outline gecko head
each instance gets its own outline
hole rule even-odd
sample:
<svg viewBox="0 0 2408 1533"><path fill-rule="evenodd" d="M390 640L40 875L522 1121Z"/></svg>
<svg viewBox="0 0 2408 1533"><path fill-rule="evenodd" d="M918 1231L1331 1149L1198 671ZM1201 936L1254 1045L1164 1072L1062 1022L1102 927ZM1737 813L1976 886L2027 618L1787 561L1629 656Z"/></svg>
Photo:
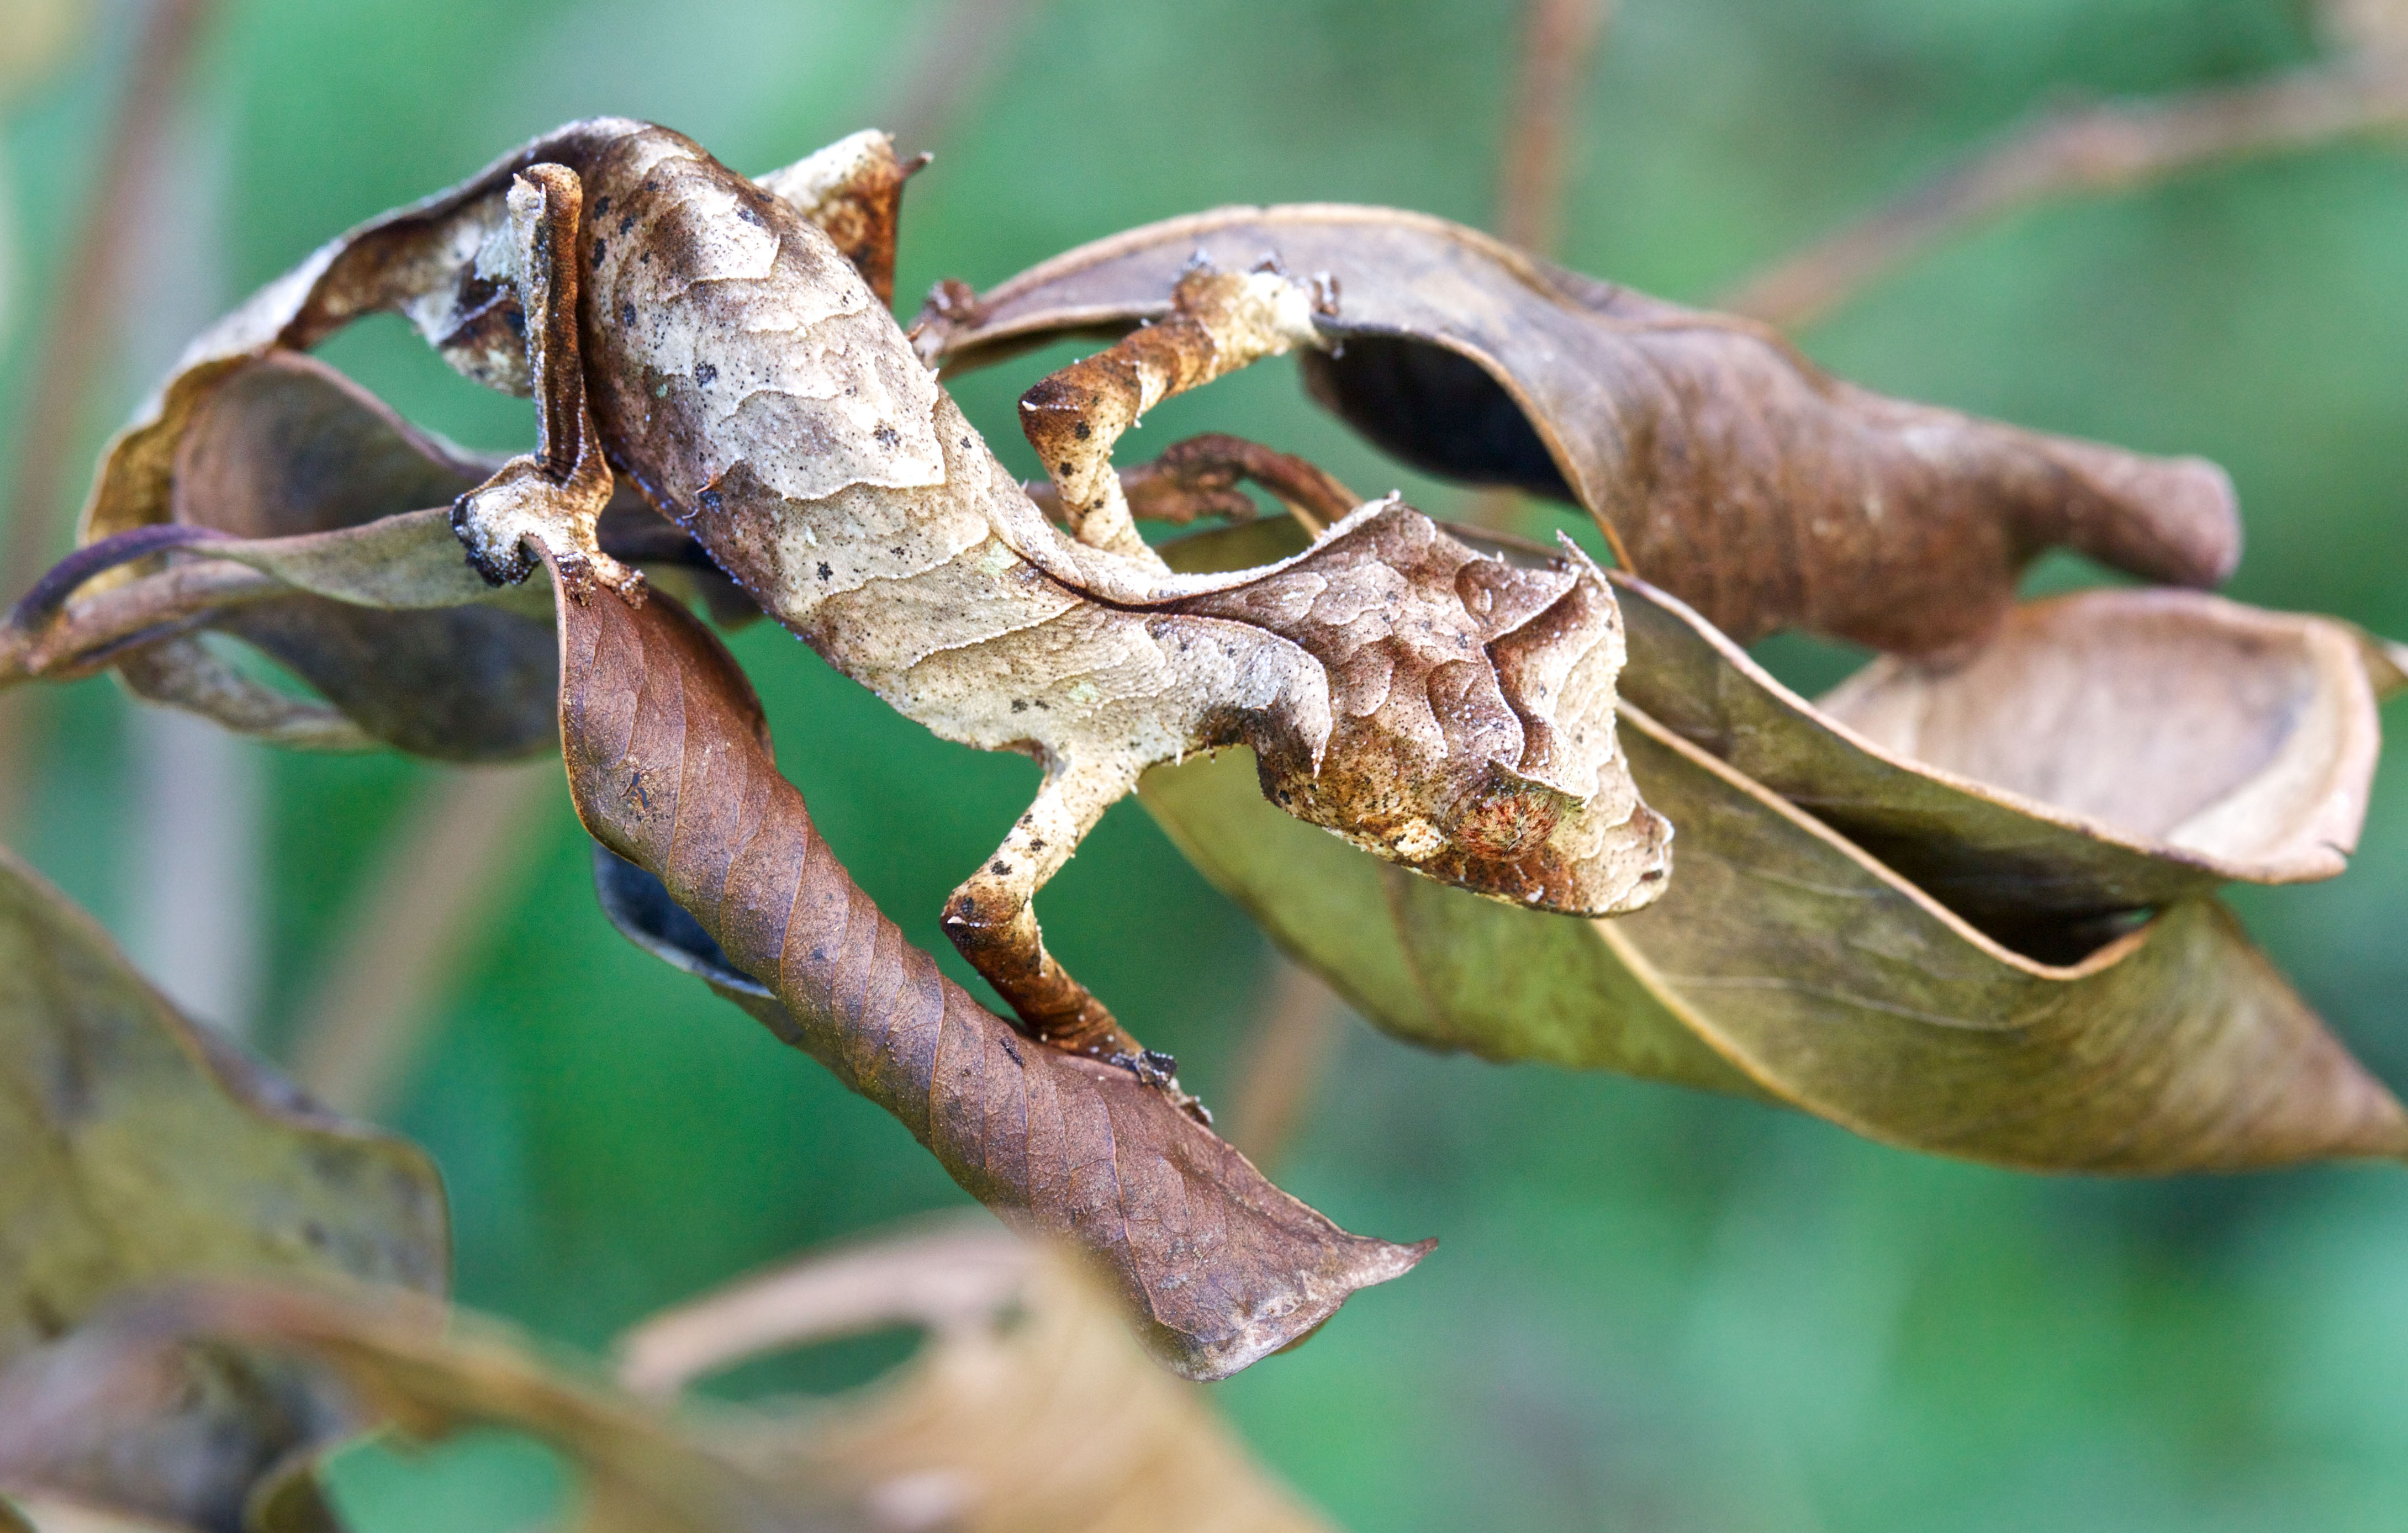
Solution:
<svg viewBox="0 0 2408 1533"><path fill-rule="evenodd" d="M1367 715L1337 718L1316 763L1296 752L1257 753L1266 795L1299 816L1419 874L1517 906L1592 918L1627 913L1652 903L1669 883L1672 826L1643 803L1614 731L1614 680L1621 658L1618 626L1600 622L1612 596L1599 580L1594 592L1575 588L1520 628L1486 645L1486 667L1458 666L1438 685L1391 689L1384 705Z"/></svg>

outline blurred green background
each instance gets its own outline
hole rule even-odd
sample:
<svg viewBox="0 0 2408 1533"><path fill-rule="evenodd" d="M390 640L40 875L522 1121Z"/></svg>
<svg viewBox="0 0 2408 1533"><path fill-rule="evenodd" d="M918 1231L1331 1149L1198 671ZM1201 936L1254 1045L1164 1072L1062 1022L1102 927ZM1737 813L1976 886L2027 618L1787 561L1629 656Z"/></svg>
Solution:
<svg viewBox="0 0 2408 1533"><path fill-rule="evenodd" d="M1360 1295L1314 1342L1213 1389L1262 1457L1348 1526L1689 1529L2395 1529L2408 1523L2408 1179L2396 1167L2133 1183L2028 1178L1888 1151L1807 1118L1650 1085L1415 1053L1353 1022L1280 1180L1354 1230L1444 1242L1409 1280ZM349 223L459 179L513 142L580 114L651 116L757 172L870 122L939 152L907 201L900 302L946 275L985 285L1073 242L1226 201L1348 199L1489 222L1517 36L1510 0L731 1L706 9L639 0L226 0L210 21L125 296L125 352L85 425L79 465L201 322ZM2222 461L2241 485L2251 546L2232 594L2408 633L2408 156L2366 143L2209 171L2132 195L2050 205L1938 251L1800 337L1818 360L1869 385L2038 426ZM728 1007L616 938L594 908L582 839L560 795L495 916L461 950L392 1121L439 1157L454 1198L459 1298L588 1348L658 1305L797 1249L962 1198L902 1129ZM1624 0L1576 115L1562 257L1577 268L1698 302L2062 94L2157 92L2254 76L2317 55L2313 17L2274 0ZM98 681L50 694L23 849L188 998L277 1053L397 813L431 770L392 757L313 758L238 746L202 756ZM781 760L863 885L959 976L933 917L1024 804L1035 769L936 742L765 624L737 639L775 720ZM1125 803L1042 902L1051 944L1210 1100L1227 1096L1271 967L1265 943ZM119 3L0 119L10 273L0 420L15 430L124 71L136 13ZM2236 895L2250 927L2376 1069L2407 1087L2408 764L2385 767L2357 867L2334 884ZM347 1465L343 1494L365 1526L523 1526L549 1492L538 1459L490 1441L416 1462L372 1454ZM1312 410L1276 363L1157 410L1129 456L1209 426L1312 454L1369 494L1398 484L1440 515L1467 497L1403 476ZM515 447L532 436L527 408L457 381L392 322L343 337L327 354L414 418L477 446ZM1008 403L1054 356L973 379L962 396L993 442L1016 448ZM913 83L974 14L990 28L940 103ZM895 1353L868 1345L770 1382L839 1383ZM166 858L157 826L196 818L218 837L198 862ZM1775 643L1794 678L1833 680L1831 653ZM2057 561L2038 580L2099 578Z"/></svg>

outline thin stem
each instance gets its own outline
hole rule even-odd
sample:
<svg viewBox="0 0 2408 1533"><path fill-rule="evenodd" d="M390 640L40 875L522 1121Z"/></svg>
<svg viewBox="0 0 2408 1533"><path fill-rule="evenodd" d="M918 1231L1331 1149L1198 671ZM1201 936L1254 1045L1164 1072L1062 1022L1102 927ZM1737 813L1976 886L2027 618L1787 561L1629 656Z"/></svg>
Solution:
<svg viewBox="0 0 2408 1533"><path fill-rule="evenodd" d="M1583 84L1614 7L1614 0L1530 0L1525 8L1521 54L1501 167L1498 231L1506 241L1541 254L1553 253L1560 234L1569 156L1566 148Z"/></svg>
<svg viewBox="0 0 2408 1533"><path fill-rule="evenodd" d="M450 772L425 784L388 836L379 867L347 911L331 947L334 955L303 1006L291 1056L296 1081L322 1101L342 1111L371 1118L394 1105L442 1000L441 989L489 921L535 846L545 799L560 795L560 765L547 760L515 766Z"/></svg>
<svg viewBox="0 0 2408 1533"><path fill-rule="evenodd" d="M1266 998L1240 1051L1245 1066L1230 1110L1226 1138L1267 1171L1283 1156L1300 1128L1342 1035L1344 1005L1314 974L1282 957L1269 982Z"/></svg>
<svg viewBox="0 0 2408 1533"><path fill-rule="evenodd" d="M1527 0L1523 15L1520 52L1510 106L1511 116L1500 160L1497 229L1505 241L1543 255L1554 254L1560 237L1570 160L1567 146L1586 74L1613 13L1615 0ZM1511 489L1492 488L1477 492L1460 514L1472 524L1506 531L1517 529L1525 498Z"/></svg>
<svg viewBox="0 0 2408 1533"><path fill-rule="evenodd" d="M87 219L50 308L54 318L31 376L36 381L16 437L17 471L7 500L8 525L0 541L0 596L12 600L40 577L60 537L64 490L84 411L117 330L117 306L152 176L192 55L211 9L210 0L157 0L145 21ZM22 796L36 724L28 697L0 698L0 834L14 826Z"/></svg>
<svg viewBox="0 0 2408 1533"><path fill-rule="evenodd" d="M2219 86L2169 95L2055 109L2011 133L2005 139L1743 283L1720 300L1718 308L1784 327L1799 327L1830 311L1933 246L2032 204L2079 193L2124 191L2218 163L2303 149L2356 136L2408 126L2408 50L2369 52L2236 86Z"/></svg>
<svg viewBox="0 0 2408 1533"><path fill-rule="evenodd" d="M955 0L938 13L906 67L896 75L876 125L885 127L899 147L916 152L942 143L955 122L973 101L982 83L1009 58L1010 41L1032 9L1028 0Z"/></svg>

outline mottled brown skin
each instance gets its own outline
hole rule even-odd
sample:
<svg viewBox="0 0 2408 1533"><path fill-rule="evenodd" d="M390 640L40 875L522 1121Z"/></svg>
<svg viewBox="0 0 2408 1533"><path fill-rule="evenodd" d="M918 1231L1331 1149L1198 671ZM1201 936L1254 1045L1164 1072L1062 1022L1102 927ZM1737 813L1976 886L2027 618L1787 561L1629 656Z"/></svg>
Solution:
<svg viewBox="0 0 2408 1533"><path fill-rule="evenodd" d="M1391 858L1498 898L1594 915L1637 908L1661 887L1669 829L1636 800L1611 738L1612 683L1622 655L1618 615L1596 568L1570 549L1533 569L1471 555L1407 507L1364 506L1304 555L1267 573L1173 578L1146 549L1088 517L1076 542L1055 531L942 393L863 274L891 271L893 156L834 188L797 166L769 183L817 187L815 208L884 211L835 221L865 243L842 251L812 220L669 130L600 119L538 139L453 191L348 235L197 343L156 410L113 448L96 505L141 505L159 449L223 370L279 348L307 347L360 313L399 309L466 376L538 399L539 445L460 500L453 522L479 569L498 581L524 578L539 552L580 602L603 586L640 602L642 577L601 550L595 532L616 477L691 535L755 603L899 710L952 740L1033 755L1048 773L1038 801L946 909L948 932L1038 1038L1168 1082L1168 1061L1147 1054L1044 950L1030 901L1146 766L1227 743L1254 747L1268 790L1296 812ZM1291 345L1314 344L1311 312L1329 297L1272 272L1227 275L1182 273L1174 320L1079 367L1109 381L1087 411L1030 408L1032 437L1085 443L1047 464L1074 523L1110 473L1109 442L1150 401ZM1326 500L1329 485L1261 460L1299 496ZM1148 356L1176 339L1175 367ZM1556 720L1559 695L1584 712Z"/></svg>

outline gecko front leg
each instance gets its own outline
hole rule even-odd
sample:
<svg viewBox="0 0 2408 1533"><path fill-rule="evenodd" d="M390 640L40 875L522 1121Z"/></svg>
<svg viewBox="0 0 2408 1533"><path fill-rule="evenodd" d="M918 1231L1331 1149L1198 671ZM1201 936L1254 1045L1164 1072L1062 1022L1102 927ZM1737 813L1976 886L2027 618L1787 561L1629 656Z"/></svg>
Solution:
<svg viewBox="0 0 2408 1533"><path fill-rule="evenodd" d="M1156 558L1137 534L1127 496L1111 461L1113 443L1156 403L1266 358L1322 343L1313 323L1315 314L1335 311L1334 287L1325 279L1308 286L1269 265L1243 274L1220 272L1199 260L1174 285L1170 315L1042 380L1022 397L1020 417L1025 435L1040 456L1074 537L1082 543L1148 560Z"/></svg>
<svg viewBox="0 0 2408 1533"><path fill-rule="evenodd" d="M615 486L587 400L578 327L579 284L577 248L583 192L577 174L559 165L538 164L517 175L507 196L510 257L525 319L528 371L538 409L538 439L536 452L512 458L486 482L457 500L451 522L476 569L494 584L518 583L531 572L530 546L550 555L566 591L581 604L599 584L639 605L645 595L642 576L600 549L597 523Z"/></svg>
<svg viewBox="0 0 2408 1533"><path fill-rule="evenodd" d="M1038 796L988 862L955 891L945 910L942 925L958 950L1017 1014L1026 1033L1040 1043L1122 1066L1169 1095L1176 1104L1209 1125L1211 1114L1177 1082L1175 1059L1144 1047L1122 1028L1108 1010L1046 951L1032 903L1037 891L1063 866L1106 809L1135 788L1135 774L1125 765L1075 762L1050 769Z"/></svg>
<svg viewBox="0 0 2408 1533"><path fill-rule="evenodd" d="M1176 443L1153 461L1117 471L1124 498L1134 518L1184 525L1210 515L1245 523L1257 514L1253 500L1236 486L1245 479L1266 489L1314 537L1363 502L1345 485L1311 462L1228 434L1208 433ZM1059 489L1051 480L1024 481L1023 488L1050 520L1066 521Z"/></svg>

